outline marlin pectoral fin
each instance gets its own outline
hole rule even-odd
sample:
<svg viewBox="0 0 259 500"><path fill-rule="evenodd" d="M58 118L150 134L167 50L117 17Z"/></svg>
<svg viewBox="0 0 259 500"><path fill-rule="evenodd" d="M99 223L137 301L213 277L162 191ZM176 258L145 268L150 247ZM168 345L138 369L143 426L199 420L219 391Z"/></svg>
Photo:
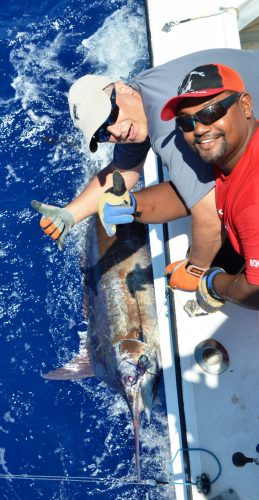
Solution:
<svg viewBox="0 0 259 500"><path fill-rule="evenodd" d="M121 197L127 190L124 179L120 172L116 170L113 173L113 192L115 196Z"/></svg>
<svg viewBox="0 0 259 500"><path fill-rule="evenodd" d="M134 355L138 357L140 355L144 353L147 349L147 345L143 342L139 340L137 340L133 338L124 338L120 343L120 352L123 353L127 352L131 354L134 358Z"/></svg>
<svg viewBox="0 0 259 500"><path fill-rule="evenodd" d="M140 341L137 339L139 339L141 335L141 331L140 328L135 327L131 327L126 333L124 332L119 332L115 335L112 343L115 344L119 342L123 342L129 339L130 341L133 340Z"/></svg>
<svg viewBox="0 0 259 500"><path fill-rule="evenodd" d="M90 362L84 351L78 355L74 356L71 360L62 367L56 369L45 374L40 375L45 379L54 380L76 380L95 376L95 375L91 367Z"/></svg>

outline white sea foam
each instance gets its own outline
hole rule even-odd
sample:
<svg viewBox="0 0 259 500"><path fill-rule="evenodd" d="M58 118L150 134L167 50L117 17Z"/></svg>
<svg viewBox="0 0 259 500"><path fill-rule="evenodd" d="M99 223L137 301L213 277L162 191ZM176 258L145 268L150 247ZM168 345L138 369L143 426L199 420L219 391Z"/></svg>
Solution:
<svg viewBox="0 0 259 500"><path fill-rule="evenodd" d="M95 69L95 72L103 72L113 76L118 79L120 78L127 79L133 71L137 60L146 59L147 49L146 28L140 13L143 14L142 9L136 7L136 15L132 15L132 11L128 6L124 6L106 19L102 27L90 37L82 41L82 46L84 50L85 61L90 62Z"/></svg>
<svg viewBox="0 0 259 500"><path fill-rule="evenodd" d="M17 43L11 52L10 59L17 74L12 83L15 93L15 98L20 101L24 110L28 110L29 115L33 120L38 122L47 117L37 116L31 110L31 105L35 102L40 102L43 104L47 102L46 97L50 90L49 85L57 83L62 78L68 81L72 80L72 74L64 69L58 59L58 57L65 42L63 33L58 33L53 41L39 41L39 35L37 30L35 34L27 33L17 34L16 39ZM58 113L54 105L51 109L52 114Z"/></svg>
<svg viewBox="0 0 259 500"><path fill-rule="evenodd" d="M115 77L130 80L134 74L143 68L147 58L146 31L142 8L135 2L129 1L127 5L115 11L91 37L83 33L77 48L78 63L71 71L66 70L59 58L68 39L63 30L64 24L58 19L50 25L47 18L41 28L35 24L30 30L21 32L10 42L11 52L10 62L13 66L14 79L12 84L14 95L8 104L11 110L0 125L0 134L6 140L14 131L29 155L32 148L40 146L42 135L55 135L58 140L50 144L46 162L36 166L45 182L51 184L56 174L65 170L70 173L75 192L79 193L92 175L109 163L112 153L112 146L100 145L95 155L89 155L82 136L72 125L68 111L66 93L60 91L60 81L67 90L82 68L91 66L93 71L109 73ZM49 330L41 333L49 336L55 348L60 365L71 356L71 333L82 310L82 279L80 267L80 257L84 249L88 224L86 220L74 228L66 240L65 252L61 254L52 241L43 236L43 259L47 285L44 307L49 320ZM112 454L119 457L120 448L126 450L124 456L115 467L115 476L134 478L134 441L132 425L128 408L124 400L101 383L93 380L74 382L82 394L83 409L80 413L80 422L85 426L84 443L93 442L97 433L104 442L98 443L94 464L87 461L83 464L86 471L102 476L104 464ZM4 319L8 332L7 340L13 343L24 334L27 325L21 324L19 331L15 332L11 328L13 320L21 312L23 301L37 303L40 299L33 290L26 289L26 275L33 265L29 250L23 261L19 274L15 270L15 264L19 263L19 245L24 244L23 224L36 224L36 216L27 208L16 212L11 216L18 221L17 238L0 247L0 257L9 261L11 286L0 288L0 317ZM156 428L165 428L166 416L160 417L155 411L152 429L142 431L143 444L146 449L156 451L156 457L141 456L143 465L147 464L151 468L160 461L160 447L164 454L164 435L156 441ZM13 394L11 408L6 414L7 419L14 414L17 421L34 412L33 397L18 390ZM5 167L7 187L23 181L23 168L17 170L13 164L8 163ZM70 458L69 451L61 443L54 451L60 458L64 471ZM57 394L56 406L58 410L63 397L72 398L74 386L67 384ZM57 186L52 204L63 205L66 194L61 186ZM4 471L8 473L4 448L0 448L0 462ZM25 362L31 361L29 344L24 341ZM96 406L96 414L88 415L87 401ZM131 491L122 498L137 499L137 492ZM55 127L62 118L62 139ZM69 17L65 22L70 25L71 37L75 22ZM18 357L16 352L9 363L16 366ZM0 213L3 223L8 223L8 214ZM22 373L26 373L26 364L18 368ZM50 28L54 30L52 40L48 37ZM66 498L65 493L59 493L58 500ZM48 363L44 352L42 367ZM111 490L114 486L111 481L106 490ZM130 422L122 428L121 420ZM36 182L32 179L31 184L37 188ZM82 327L79 334L86 335ZM115 1L107 0L107 5Z"/></svg>
<svg viewBox="0 0 259 500"><path fill-rule="evenodd" d="M18 176L15 171L12 165L8 164L6 167L7 172L6 179L6 186L8 186L14 182L20 182L22 181L21 177Z"/></svg>
<svg viewBox="0 0 259 500"><path fill-rule="evenodd" d="M4 420L9 423L14 423L15 421L15 420L11 415L10 411L9 411L5 413L3 417Z"/></svg>
<svg viewBox="0 0 259 500"><path fill-rule="evenodd" d="M6 460L5 456L6 450L5 448L0 448L0 465L5 473L9 475L10 475L10 473L8 469Z"/></svg>

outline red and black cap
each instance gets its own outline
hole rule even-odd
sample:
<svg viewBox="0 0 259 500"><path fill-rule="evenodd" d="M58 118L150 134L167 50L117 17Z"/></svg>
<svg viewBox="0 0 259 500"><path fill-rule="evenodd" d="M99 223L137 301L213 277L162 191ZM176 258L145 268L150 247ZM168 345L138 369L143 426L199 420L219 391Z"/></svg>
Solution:
<svg viewBox="0 0 259 500"><path fill-rule="evenodd" d="M240 75L230 67L219 64L209 64L197 67L187 74L178 89L178 95L173 97L166 103L161 112L161 117L163 121L168 121L175 118L178 109L183 100L187 98L201 98L218 94L226 90L240 92L245 92L245 85Z"/></svg>

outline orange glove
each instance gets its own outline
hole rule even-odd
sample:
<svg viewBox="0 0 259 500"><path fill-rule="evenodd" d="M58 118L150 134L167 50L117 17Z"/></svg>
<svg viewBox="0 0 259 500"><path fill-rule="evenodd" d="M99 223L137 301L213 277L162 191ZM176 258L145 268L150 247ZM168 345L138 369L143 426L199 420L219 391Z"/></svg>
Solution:
<svg viewBox="0 0 259 500"><path fill-rule="evenodd" d="M165 270L165 275L170 276L169 284L171 288L175 288L186 291L194 291L197 289L199 280L207 270L207 268L201 268L193 264L187 259L183 260L177 261L168 265Z"/></svg>

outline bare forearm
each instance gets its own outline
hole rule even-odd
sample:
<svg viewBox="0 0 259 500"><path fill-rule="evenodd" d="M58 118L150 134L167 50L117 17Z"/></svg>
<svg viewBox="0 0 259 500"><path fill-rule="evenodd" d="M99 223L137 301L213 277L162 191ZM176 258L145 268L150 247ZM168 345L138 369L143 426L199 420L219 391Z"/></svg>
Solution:
<svg viewBox="0 0 259 500"><path fill-rule="evenodd" d="M191 261L198 266L203 267L210 267L211 263L225 240L225 232L217 213L215 201L215 190L213 189L201 200L191 208L192 220L192 240L191 249L189 257Z"/></svg>
<svg viewBox="0 0 259 500"><path fill-rule="evenodd" d="M112 186L112 174L115 169L120 170L124 178L127 188L131 189L138 181L142 165L137 166L135 169L125 171L119 169L112 164L110 164L94 177L80 194L72 201L66 207L72 214L76 223L77 223L90 216L97 213L98 202L105 190Z"/></svg>
<svg viewBox="0 0 259 500"><path fill-rule="evenodd" d="M217 293L218 294L225 299L243 307L259 310L259 286L253 285L248 282L244 273L235 275L232 275L220 273L216 275L213 281L213 285Z"/></svg>
<svg viewBox="0 0 259 500"><path fill-rule="evenodd" d="M134 193L137 203L137 211L141 215L135 219L139 222L146 223L164 223L188 215L188 210L172 186L171 182L165 182L152 186L148 187L138 192Z"/></svg>

